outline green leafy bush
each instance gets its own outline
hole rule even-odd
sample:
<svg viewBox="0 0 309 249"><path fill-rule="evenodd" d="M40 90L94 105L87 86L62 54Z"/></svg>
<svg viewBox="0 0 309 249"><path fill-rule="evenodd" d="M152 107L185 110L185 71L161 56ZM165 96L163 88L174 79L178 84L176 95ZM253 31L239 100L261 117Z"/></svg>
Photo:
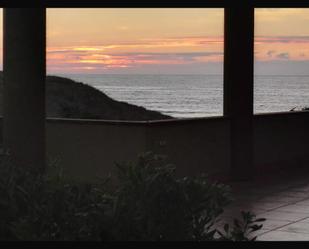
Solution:
<svg viewBox="0 0 309 249"><path fill-rule="evenodd" d="M114 227L121 229L115 234L122 234L122 239L137 240L202 240L209 237L209 229L206 229L223 210L223 207L230 202L229 188L221 184L210 184L206 177L192 178L177 178L175 175L175 168L171 165L165 165L162 157L150 154L140 157L138 163L134 164L126 164L118 165L120 182L119 187L116 193L114 220L120 224Z"/></svg>
<svg viewBox="0 0 309 249"><path fill-rule="evenodd" d="M147 153L139 157L138 163L125 163L117 165L117 184L112 189L108 180L98 184L85 184L72 182L65 179L61 173L52 176L48 175L34 175L21 168L15 167L3 157L0 172L0 239L5 240L136 240L152 241L165 240L171 241L180 240L194 241L215 240L249 240L249 235L252 230L257 230L262 227L255 224L264 220L254 220L254 215L250 213L244 213L245 224L242 228L239 224L230 231L229 227L224 227L225 233L214 228L217 219L231 199L229 187L222 184L209 182L205 176L177 178L175 174L175 167L165 163L164 158L151 153Z"/></svg>
<svg viewBox="0 0 309 249"><path fill-rule="evenodd" d="M258 236L249 236L253 233L257 231L262 228L263 224L258 224L266 220L262 218L257 219L255 215L249 212L246 212L242 211L241 214L242 217L242 221L235 219L233 220L233 224L232 228L229 224L224 224L224 232L217 230L218 234L221 236L218 240L235 241L255 241L257 237Z"/></svg>

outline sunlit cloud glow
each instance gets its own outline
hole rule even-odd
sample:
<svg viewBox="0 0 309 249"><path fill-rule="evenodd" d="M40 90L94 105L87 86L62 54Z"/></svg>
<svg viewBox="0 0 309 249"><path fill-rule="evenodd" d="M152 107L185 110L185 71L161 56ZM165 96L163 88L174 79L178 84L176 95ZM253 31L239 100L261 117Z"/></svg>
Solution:
<svg viewBox="0 0 309 249"><path fill-rule="evenodd" d="M124 68L135 67L143 65L193 65L197 63L204 63L223 62L223 37L216 36L214 37L198 37L184 37L160 39L145 39L140 41L130 42L122 42L118 44L107 44L94 46L62 47L49 47L47 50L47 58L48 66L50 71L59 70L59 65L66 65L63 69L67 70L68 66L74 71L83 68L90 70L105 70L109 68ZM257 36L255 39L255 57L256 61L305 61L309 60L309 36Z"/></svg>
<svg viewBox="0 0 309 249"><path fill-rule="evenodd" d="M92 72L99 73L120 72L145 73L154 71L158 73L165 70L178 73L187 72L202 73L210 68L209 72L222 72L224 54L223 29L223 9L103 9L88 9L47 9L47 73L75 73ZM254 54L256 63L264 63L268 67L275 63L302 66L306 68L309 62L309 9L291 9L279 8L277 9L255 9L255 43ZM0 26L2 26L2 9L0 15ZM0 34L0 49L2 46L2 34ZM2 66L2 49L1 48L0 63ZM213 70L216 67L220 69Z"/></svg>

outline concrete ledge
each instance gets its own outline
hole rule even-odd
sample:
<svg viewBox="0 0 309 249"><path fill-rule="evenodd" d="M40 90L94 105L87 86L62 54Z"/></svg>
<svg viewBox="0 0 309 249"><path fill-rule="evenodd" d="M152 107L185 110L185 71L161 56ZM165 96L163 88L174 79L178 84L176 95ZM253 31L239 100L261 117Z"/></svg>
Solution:
<svg viewBox="0 0 309 249"><path fill-rule="evenodd" d="M149 151L167 155L170 162L176 166L179 175L197 175L204 173L219 179L228 175L230 168L230 122L229 117L216 117L150 121L152 122L89 120L61 119L46 118L47 157L49 161L56 160L73 178L91 179L107 175L114 170L115 163L125 161L135 161L138 154ZM300 166L308 163L309 133L309 111L301 111L293 112L258 114L254 116L254 147L255 153L254 164L259 175L285 167L291 168ZM2 126L2 120L0 116L0 126Z"/></svg>
<svg viewBox="0 0 309 249"><path fill-rule="evenodd" d="M51 118L47 117L46 120L49 123L66 123L85 124L93 124L98 125L96 124L126 125L142 125L163 124L169 124L169 123L173 124L197 122L202 122L206 120L209 121L221 120L225 120L229 118L228 117L220 116L210 116L212 117L194 118L182 118L168 119L162 120L140 121L134 121L112 120L106 120L84 119L73 119L55 118Z"/></svg>
<svg viewBox="0 0 309 249"><path fill-rule="evenodd" d="M86 124L93 124L98 125L96 124L117 125L142 125L161 124L165 125L168 124L193 123L207 121L227 120L231 119L227 116L210 116L212 117L190 118L180 118L160 120L142 121L133 121L111 120L106 120L84 119L77 119L57 118L53 118L47 117L46 120L49 123L63 123ZM286 112L278 112L260 113L254 114L254 119L273 117L303 115L309 115L309 111L288 111ZM0 116L0 119L2 119L2 116Z"/></svg>

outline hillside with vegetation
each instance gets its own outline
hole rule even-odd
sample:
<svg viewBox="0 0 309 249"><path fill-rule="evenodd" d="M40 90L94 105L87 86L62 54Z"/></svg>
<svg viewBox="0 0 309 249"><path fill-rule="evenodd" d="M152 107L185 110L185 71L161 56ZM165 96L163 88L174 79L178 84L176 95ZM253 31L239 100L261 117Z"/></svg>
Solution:
<svg viewBox="0 0 309 249"><path fill-rule="evenodd" d="M156 111L147 110L146 108L118 101L111 98L101 91L91 86L81 82L77 82L70 79L56 76L47 76L46 81L46 116L56 118L90 119L117 120L131 120L136 121L157 120L168 119L172 117L164 115ZM0 100L2 100L3 73L0 71L0 81L1 87L0 96ZM0 108L2 114L2 105L1 103Z"/></svg>

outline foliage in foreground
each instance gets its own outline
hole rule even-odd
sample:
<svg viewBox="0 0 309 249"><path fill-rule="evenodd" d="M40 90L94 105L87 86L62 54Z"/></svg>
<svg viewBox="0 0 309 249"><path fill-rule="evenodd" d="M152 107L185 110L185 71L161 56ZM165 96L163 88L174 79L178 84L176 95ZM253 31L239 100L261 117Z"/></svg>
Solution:
<svg viewBox="0 0 309 249"><path fill-rule="evenodd" d="M215 230L215 225L224 208L231 200L229 188L222 184L209 182L205 176L176 178L174 166L165 163L162 157L148 153L139 157L137 163L117 164L118 180L117 186L111 190L108 181L97 184L84 184L67 181L60 173L54 176L40 175L34 175L23 169L13 166L4 158L1 165L0 171L0 240L7 240L142 240L146 241L169 240L186 240L190 241L223 240L235 241L242 240L255 240L249 235L254 231L259 230L263 225L257 225L265 219L255 219L254 215L249 212L242 212L243 221L234 220L234 226L225 225L223 231Z"/></svg>

